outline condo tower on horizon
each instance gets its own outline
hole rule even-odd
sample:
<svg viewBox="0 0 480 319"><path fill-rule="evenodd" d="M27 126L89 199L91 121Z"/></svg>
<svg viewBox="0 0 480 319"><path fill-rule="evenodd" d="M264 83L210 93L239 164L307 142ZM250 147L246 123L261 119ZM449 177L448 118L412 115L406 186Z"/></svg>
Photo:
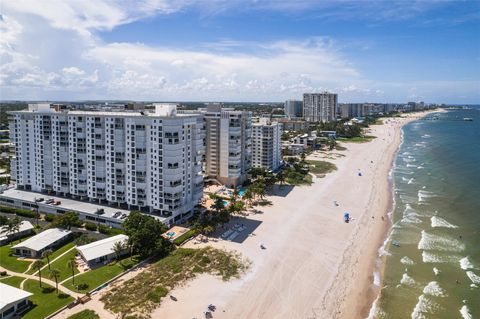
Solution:
<svg viewBox="0 0 480 319"><path fill-rule="evenodd" d="M306 121L311 122L330 122L335 120L337 112L338 95L334 93L325 92L323 93L303 93L303 107L304 117Z"/></svg>

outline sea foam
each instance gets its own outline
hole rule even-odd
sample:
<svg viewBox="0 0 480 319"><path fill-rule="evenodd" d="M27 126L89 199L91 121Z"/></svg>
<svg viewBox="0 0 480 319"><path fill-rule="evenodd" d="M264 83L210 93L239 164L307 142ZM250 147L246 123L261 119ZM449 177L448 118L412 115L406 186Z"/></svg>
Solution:
<svg viewBox="0 0 480 319"><path fill-rule="evenodd" d="M436 228L441 228L439 227L448 228L458 228L458 226L450 223L444 219L440 217L436 216L432 216L434 217L431 217L431 227Z"/></svg>
<svg viewBox="0 0 480 319"><path fill-rule="evenodd" d="M475 268L474 267L474 266L468 258L469 257L464 257L459 261L461 269L466 270Z"/></svg>
<svg viewBox="0 0 480 319"><path fill-rule="evenodd" d="M422 259L423 263L456 263L460 259L459 256L453 255L443 255L434 253L427 251L423 251L422 254Z"/></svg>
<svg viewBox="0 0 480 319"><path fill-rule="evenodd" d="M405 272L402 276L402 280L401 278L400 283L401 284L409 286L414 286L415 284L415 280L412 278L406 273Z"/></svg>
<svg viewBox="0 0 480 319"><path fill-rule="evenodd" d="M418 244L418 250L430 250L445 251L458 252L462 251L466 248L464 244L458 240L445 235L439 235L428 233L422 230L421 234L422 234L421 238Z"/></svg>
<svg viewBox="0 0 480 319"><path fill-rule="evenodd" d="M463 305L461 309L459 310L461 314L463 319L472 319L472 316L469 309L466 305Z"/></svg>
<svg viewBox="0 0 480 319"><path fill-rule="evenodd" d="M424 294L433 296L438 297L445 297L447 296L444 290L439 286L438 282L434 281L431 281L424 287L423 292Z"/></svg>
<svg viewBox="0 0 480 319"><path fill-rule="evenodd" d="M473 284L480 284L480 276L476 275L473 271L467 271L466 273L468 277L469 277Z"/></svg>
<svg viewBox="0 0 480 319"><path fill-rule="evenodd" d="M406 256L405 256L401 258L400 262L405 265L413 265L416 263L413 260Z"/></svg>
<svg viewBox="0 0 480 319"><path fill-rule="evenodd" d="M421 319L428 318L424 315L426 314L432 314L436 312L436 311L439 307L439 305L423 294L419 296L418 301L413 310L411 314L411 318L414 319Z"/></svg>

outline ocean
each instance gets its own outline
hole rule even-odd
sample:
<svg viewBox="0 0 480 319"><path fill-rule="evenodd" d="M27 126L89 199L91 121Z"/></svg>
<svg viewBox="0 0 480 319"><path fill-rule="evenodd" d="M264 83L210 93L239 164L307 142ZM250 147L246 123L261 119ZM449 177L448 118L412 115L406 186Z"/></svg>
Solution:
<svg viewBox="0 0 480 319"><path fill-rule="evenodd" d="M409 123L403 129L403 142L398 152L392 174L394 193L393 226L383 255L384 271L381 291L374 307L376 314L371 317L392 319L413 318L480 318L480 107L467 110L450 110L446 113L430 114L427 119ZM463 121L464 117L473 118L473 122Z"/></svg>

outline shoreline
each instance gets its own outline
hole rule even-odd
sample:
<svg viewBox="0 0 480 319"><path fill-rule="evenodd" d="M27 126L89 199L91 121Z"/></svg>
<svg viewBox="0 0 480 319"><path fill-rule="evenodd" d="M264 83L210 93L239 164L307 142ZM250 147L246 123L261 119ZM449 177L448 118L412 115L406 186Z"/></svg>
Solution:
<svg viewBox="0 0 480 319"><path fill-rule="evenodd" d="M374 271L379 273L380 279L377 289L377 293L371 298L366 298L366 308L369 304L367 316L363 316L362 318L372 319L375 318L377 309L377 303L381 296L381 292L384 280L384 275L386 268L386 259L387 253L383 252L388 250L391 244L389 240L394 222L394 213L396 205L395 200L395 183L393 174L395 167L395 163L401 147L404 142L404 132L403 127L408 124L422 119L426 116L433 113L448 112L444 109L433 110L421 112L421 118L411 118L400 125L400 141L393 155L391 163L391 168L388 176L390 192L390 204L387 210L388 224L384 232L383 239L378 247ZM418 115L418 113L413 113L414 115Z"/></svg>

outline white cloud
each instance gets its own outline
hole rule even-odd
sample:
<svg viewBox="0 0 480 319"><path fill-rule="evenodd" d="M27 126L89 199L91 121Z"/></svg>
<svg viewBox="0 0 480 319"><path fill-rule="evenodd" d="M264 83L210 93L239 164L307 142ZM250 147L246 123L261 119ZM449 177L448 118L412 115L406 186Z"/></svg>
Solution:
<svg viewBox="0 0 480 319"><path fill-rule="evenodd" d="M47 0L40 2L33 0L2 1L0 21L0 99L92 99L209 100L279 101L288 98L299 98L303 92L329 90L339 92L342 100L363 100L393 96L405 99L421 91L423 96L434 96L438 91L445 92L457 88L462 95L473 97L471 92L478 91L478 82L473 81L450 83L435 82L410 84L400 83L377 83L370 81L345 57L339 44L334 39L327 37L313 37L294 41L290 39L262 42L225 39L214 42L190 44L189 49L127 42L105 43L99 36L99 31L111 30L119 26L160 14L171 14L193 6L207 14L213 14L245 6L245 10L290 10L293 4L298 11L319 6L315 1L294 2L218 0L128 0L124 1L104 0L91 1L77 0ZM411 12L404 5L398 4L388 12L382 12L382 16L390 16L399 10ZM412 84L418 87L418 92L408 91ZM336 15L325 9L325 14ZM367 12L378 13L370 8ZM412 11L424 10L416 7ZM352 15L353 9L346 13Z"/></svg>

